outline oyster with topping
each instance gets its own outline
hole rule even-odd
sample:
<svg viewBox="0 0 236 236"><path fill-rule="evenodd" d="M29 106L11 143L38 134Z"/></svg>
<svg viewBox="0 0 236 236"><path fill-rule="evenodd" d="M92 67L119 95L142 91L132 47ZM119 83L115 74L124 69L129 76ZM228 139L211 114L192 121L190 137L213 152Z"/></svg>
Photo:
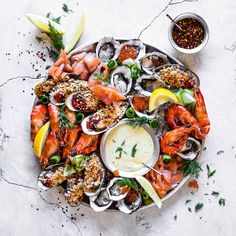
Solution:
<svg viewBox="0 0 236 236"><path fill-rule="evenodd" d="M118 48L120 44L118 41L114 40L114 38L108 37L103 37L98 43L96 47L96 56L103 62L107 62L112 59L116 59L118 55Z"/></svg>
<svg viewBox="0 0 236 236"><path fill-rule="evenodd" d="M158 52L153 52L145 55L144 57L140 59L140 63L142 68L145 72L149 74L153 74L156 68L158 68L158 67L166 64L170 62L169 61L166 55L163 54Z"/></svg>
<svg viewBox="0 0 236 236"><path fill-rule="evenodd" d="M123 116L128 106L128 102L117 102L106 106L95 113L87 117L82 121L81 126L84 133L91 135L95 135L104 132L110 127L112 126L120 120Z"/></svg>
<svg viewBox="0 0 236 236"><path fill-rule="evenodd" d="M118 66L111 74L111 84L120 92L124 95L126 95L131 89L132 85L131 72L129 68L125 66Z"/></svg>

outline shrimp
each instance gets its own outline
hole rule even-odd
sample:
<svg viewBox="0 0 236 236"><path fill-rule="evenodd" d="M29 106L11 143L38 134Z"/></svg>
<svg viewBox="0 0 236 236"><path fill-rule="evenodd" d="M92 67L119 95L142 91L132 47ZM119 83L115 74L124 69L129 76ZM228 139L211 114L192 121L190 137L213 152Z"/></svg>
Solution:
<svg viewBox="0 0 236 236"><path fill-rule="evenodd" d="M194 126L190 127L182 126L168 132L161 137L160 142L161 151L169 155L173 155L180 151L183 146L187 140L189 136L189 135L195 128Z"/></svg>
<svg viewBox="0 0 236 236"><path fill-rule="evenodd" d="M79 139L72 149L70 154L73 156L80 154L84 154L86 155L91 153L92 152L97 150L99 138L99 135L90 135L83 133Z"/></svg>
<svg viewBox="0 0 236 236"><path fill-rule="evenodd" d="M30 135L31 141L35 141L34 140L37 133L40 129L49 119L47 106L40 104L34 107L31 113L30 120L31 118L31 128Z"/></svg>
<svg viewBox="0 0 236 236"><path fill-rule="evenodd" d="M186 108L180 105L176 104L172 104L167 110L166 113L166 117L167 123L170 127L170 128L174 129L178 127L185 126L190 126L194 127L193 136L198 139L202 139L201 140L205 138L205 134L203 132L201 124L198 121Z"/></svg>
<svg viewBox="0 0 236 236"><path fill-rule="evenodd" d="M202 127L202 130L205 135L207 135L209 133L210 127L210 123L207 112L203 96L199 88L194 88L194 97L196 101L195 114L196 118Z"/></svg>

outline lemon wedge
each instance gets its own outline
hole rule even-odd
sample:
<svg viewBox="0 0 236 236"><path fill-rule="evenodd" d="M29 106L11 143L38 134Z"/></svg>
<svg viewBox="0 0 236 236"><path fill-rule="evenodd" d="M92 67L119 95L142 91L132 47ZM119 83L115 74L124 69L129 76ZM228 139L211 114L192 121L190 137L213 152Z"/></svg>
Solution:
<svg viewBox="0 0 236 236"><path fill-rule="evenodd" d="M40 129L36 135L34 142L34 151L36 156L39 157L40 157L44 146L44 144L49 133L50 127L50 121L49 121L43 125Z"/></svg>
<svg viewBox="0 0 236 236"><path fill-rule="evenodd" d="M153 91L150 97L149 104L149 112L151 112L157 108L161 105L168 102L178 103L178 100L175 94L169 90L162 88L160 88Z"/></svg>
<svg viewBox="0 0 236 236"><path fill-rule="evenodd" d="M163 207L162 206L162 202L155 190L152 186L151 184L145 177L141 176L135 176L135 178L143 188L149 195L150 197L159 208Z"/></svg>
<svg viewBox="0 0 236 236"><path fill-rule="evenodd" d="M81 11L77 20L78 22L73 31L71 34L71 35L66 36L64 40L65 42L65 51L68 53L74 48L80 37L83 31L84 26L85 22L85 16L83 12Z"/></svg>
<svg viewBox="0 0 236 236"><path fill-rule="evenodd" d="M57 31L59 33L62 35L66 32L65 31L60 24L57 23L45 17L39 15L33 14L26 14L26 16L32 24L33 24L41 30L46 31L44 32L49 32L49 22Z"/></svg>

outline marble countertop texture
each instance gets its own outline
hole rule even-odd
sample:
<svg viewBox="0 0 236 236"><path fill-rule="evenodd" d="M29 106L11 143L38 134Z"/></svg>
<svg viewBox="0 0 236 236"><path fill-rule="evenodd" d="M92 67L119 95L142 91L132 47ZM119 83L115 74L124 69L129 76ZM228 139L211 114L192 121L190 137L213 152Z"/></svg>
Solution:
<svg viewBox="0 0 236 236"><path fill-rule="evenodd" d="M140 1L134 0L73 0L69 1L49 0L12 0L10 1L1 1L0 28L0 63L1 67L0 86L0 235L4 236L19 235L41 235L130 236L134 235L139 236L147 235L151 236L188 235L194 236L205 235L230 236L235 235L236 229L236 101L236 0L161 0L157 1L151 0ZM58 188L45 192L38 190L36 180L39 170L38 162L33 153L32 146L29 140L29 117L35 96L32 88L42 80L37 74L46 75L46 66L53 63L48 57L46 61L41 60L37 55L38 50L47 54L46 46L36 42L35 35L43 35L24 17L25 13L34 13L44 15L50 11L55 15L64 15L62 20L70 22L68 29L75 24L69 15L62 14L62 5L65 1L75 13L78 8L82 8L86 15L86 26L78 45L95 41L104 36L113 36L119 38L135 38L140 37L143 41L170 53L199 75L211 123L211 131L205 143L206 150L202 152L201 161L203 171L198 180L200 187L193 195L186 185L176 194L167 201L161 210L155 207L129 215L124 215L118 212L109 212L95 213L91 209L81 205L77 208L71 208L64 201L63 195ZM210 31L210 39L206 48L198 54L192 55L186 55L176 52L169 43L167 33L170 22L164 14L168 13L174 17L183 12L194 12L200 15L207 21ZM214 176L208 179L206 167L207 163L216 172ZM205 205L198 213L194 212L194 207L199 201ZM221 197L225 199L225 206L220 206L218 202ZM211 195L212 191L219 191L221 196L217 197ZM189 203L185 203L187 199L192 199ZM192 213L187 209L192 208Z"/></svg>

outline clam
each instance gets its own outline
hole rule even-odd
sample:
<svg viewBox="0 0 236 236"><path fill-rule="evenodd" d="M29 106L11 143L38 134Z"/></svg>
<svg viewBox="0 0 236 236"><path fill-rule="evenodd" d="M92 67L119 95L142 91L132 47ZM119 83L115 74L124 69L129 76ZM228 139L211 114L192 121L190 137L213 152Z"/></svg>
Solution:
<svg viewBox="0 0 236 236"><path fill-rule="evenodd" d="M121 64L124 60L126 60L130 58L134 60L138 60L144 56L145 55L146 47L141 40L138 39L134 39L129 41L124 42L120 45L119 50L118 60Z"/></svg>
<svg viewBox="0 0 236 236"><path fill-rule="evenodd" d="M118 55L118 48L120 44L120 43L113 38L109 37L103 37L98 43L96 47L96 56L103 62L107 62L112 59L116 59Z"/></svg>
<svg viewBox="0 0 236 236"><path fill-rule="evenodd" d="M119 91L124 95L125 95L131 90L132 84L131 72L129 68L125 66L118 66L111 74L111 84Z"/></svg>
<svg viewBox="0 0 236 236"><path fill-rule="evenodd" d="M125 198L117 202L117 206L120 211L126 214L130 214L137 210L141 205L142 204L142 200L140 192L136 191L131 189ZM136 198L135 199L135 200L132 199Z"/></svg>
<svg viewBox="0 0 236 236"><path fill-rule="evenodd" d="M199 86L200 85L200 81L198 76L196 74L185 67L181 65L175 64L168 64L160 67L155 70L156 75L158 76L160 80L161 80L167 85L171 86L175 88L191 88L195 86Z"/></svg>
<svg viewBox="0 0 236 236"><path fill-rule="evenodd" d="M128 193L129 192L124 190L126 190L126 186L119 186L117 183L118 180L122 180L122 178L117 177L113 177L115 178L111 179L107 187L107 191L109 196L109 199L114 201L118 201L126 197Z"/></svg>
<svg viewBox="0 0 236 236"><path fill-rule="evenodd" d="M136 91L141 94L146 96L150 96L152 92L156 89L165 87L165 83L161 80L160 79L160 78L155 75L145 75L145 74L141 76L136 80L135 89Z"/></svg>
<svg viewBox="0 0 236 236"><path fill-rule="evenodd" d="M113 202L113 201L109 199L109 196L106 188L102 188L99 194L95 196L89 198L90 200L90 205L93 210L97 212L100 212L105 210L110 207Z"/></svg>
<svg viewBox="0 0 236 236"><path fill-rule="evenodd" d="M84 185L82 177L78 174L76 174L68 178L67 183L66 189L64 194L67 202L68 203L72 206L76 206L80 204L82 202L84 194L84 190L83 189Z"/></svg>
<svg viewBox="0 0 236 236"><path fill-rule="evenodd" d="M184 145L180 151L180 152L177 153L182 159L191 160L195 159L198 154L199 153L201 149L201 145L200 142L193 138L189 137Z"/></svg>
<svg viewBox="0 0 236 236"><path fill-rule="evenodd" d="M100 159L97 154L93 153L87 161L85 166L84 179L84 185L83 189L86 195L90 197L97 195L100 191L104 183L105 177L105 170Z"/></svg>
<svg viewBox="0 0 236 236"><path fill-rule="evenodd" d="M99 108L100 102L98 98L92 94L90 90L85 90L83 91L75 92L68 95L65 101L66 106L71 110L73 111L90 112L96 111Z"/></svg>
<svg viewBox="0 0 236 236"><path fill-rule="evenodd" d="M142 68L145 72L152 75L156 68L158 68L158 67L166 64L170 62L169 61L166 55L163 54L158 52L153 52L145 55L145 56L140 59L140 63Z"/></svg>
<svg viewBox="0 0 236 236"><path fill-rule="evenodd" d="M84 133L91 135L96 135L104 132L110 127L114 126L123 116L128 106L128 102L118 102L110 105L108 105L102 108L93 114L89 116L88 116L82 121L81 126Z"/></svg>
<svg viewBox="0 0 236 236"><path fill-rule="evenodd" d="M38 185L41 189L46 190L47 190L52 187L57 186L66 180L67 178L64 173L64 164L55 164L57 165L52 165L47 167L43 170L41 172L38 177Z"/></svg>

